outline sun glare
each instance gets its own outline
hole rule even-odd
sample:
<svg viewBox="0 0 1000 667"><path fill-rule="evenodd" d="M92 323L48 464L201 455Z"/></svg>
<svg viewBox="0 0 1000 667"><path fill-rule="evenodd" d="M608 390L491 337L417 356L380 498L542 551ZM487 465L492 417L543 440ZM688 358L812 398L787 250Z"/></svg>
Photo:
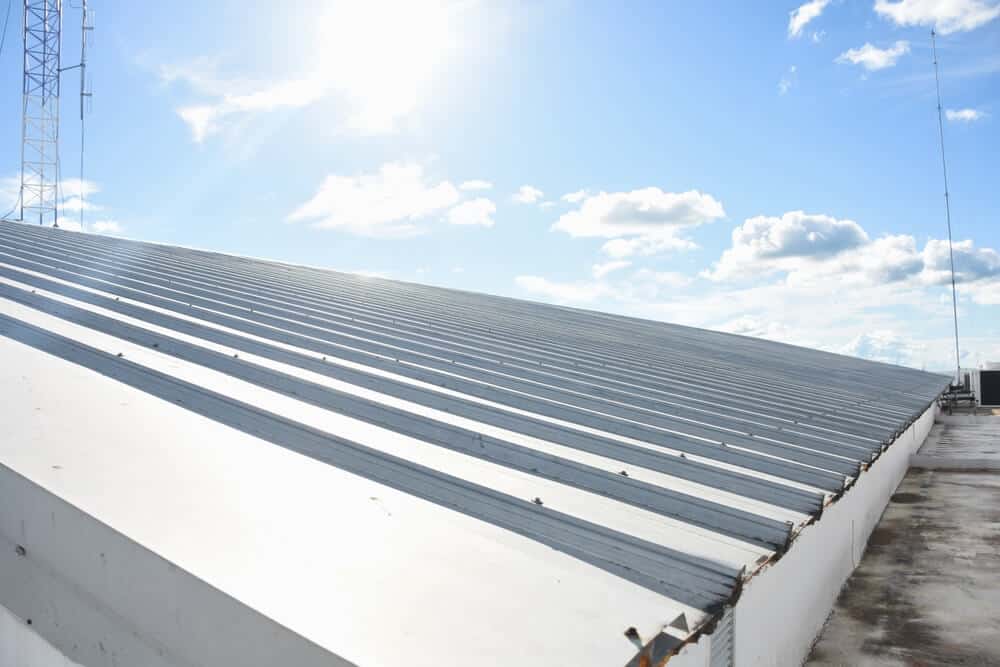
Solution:
<svg viewBox="0 0 1000 667"><path fill-rule="evenodd" d="M411 112L422 100L436 71L456 45L455 8L443 2L394 2L379 0L338 4L320 20L317 36L322 71L317 74L330 86L339 90L349 99L353 110L348 120L353 129L375 133L390 130L398 118Z"/></svg>

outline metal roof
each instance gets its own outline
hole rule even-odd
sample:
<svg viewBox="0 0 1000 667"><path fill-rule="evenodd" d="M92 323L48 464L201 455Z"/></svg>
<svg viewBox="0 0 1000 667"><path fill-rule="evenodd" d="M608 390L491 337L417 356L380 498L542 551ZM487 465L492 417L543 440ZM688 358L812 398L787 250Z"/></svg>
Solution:
<svg viewBox="0 0 1000 667"><path fill-rule="evenodd" d="M651 321L201 251L6 223L0 225L0 335L252 436L540 544L664 597L664 608L686 612L691 629L736 595L747 572L788 548L797 529L818 516L948 384L944 376L757 339ZM126 351L138 347L151 352L138 359Z"/></svg>

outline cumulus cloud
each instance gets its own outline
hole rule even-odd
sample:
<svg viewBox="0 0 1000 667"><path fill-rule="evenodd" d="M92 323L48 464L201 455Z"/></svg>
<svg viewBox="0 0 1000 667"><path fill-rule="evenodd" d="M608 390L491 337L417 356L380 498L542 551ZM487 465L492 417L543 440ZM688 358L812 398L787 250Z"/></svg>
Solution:
<svg viewBox="0 0 1000 667"><path fill-rule="evenodd" d="M729 333L778 341L799 344L803 344L800 332L779 321L771 319L764 319L750 315L742 315L733 319L726 321L714 328L718 330Z"/></svg>
<svg viewBox="0 0 1000 667"><path fill-rule="evenodd" d="M731 245L703 276L717 282L750 280L777 274L783 276L785 286L799 288L833 285L840 287L877 287L895 284L912 289L948 284L951 278L947 240L929 239L921 250L912 235L888 235L873 240L856 222L796 211L777 217L758 216L747 220L733 231ZM989 247L977 247L970 239L954 243L956 281L976 303L991 303L1000 285L1000 253Z"/></svg>
<svg viewBox="0 0 1000 667"><path fill-rule="evenodd" d="M694 243L680 236L682 230L711 222L725 216L722 205L711 196L697 191L670 193L654 187L626 192L600 193L582 196L578 208L561 215L551 229L564 232L575 238L604 238L611 239L603 245L604 252L614 258L621 259L635 255L651 255L669 251L696 247Z"/></svg>
<svg viewBox="0 0 1000 667"><path fill-rule="evenodd" d="M988 279L1000 278L1000 253L991 248L977 248L970 239L953 243L953 250L956 280L960 283L968 283ZM926 244L921 255L923 266L922 279L929 284L945 284L950 282L950 264L947 240L931 239Z"/></svg>
<svg viewBox="0 0 1000 667"><path fill-rule="evenodd" d="M925 351L925 346L915 343L909 338L898 334L891 330L878 330L871 332L859 334L838 350L840 353L875 361L896 364L913 364L914 360L921 358Z"/></svg>
<svg viewBox="0 0 1000 667"><path fill-rule="evenodd" d="M536 202L541 199L544 195L543 191L530 185L522 185L512 198L516 203L525 204L531 204Z"/></svg>
<svg viewBox="0 0 1000 667"><path fill-rule="evenodd" d="M828 5L830 0L812 0L800 6L791 12L788 27L788 37L791 39L800 37L804 28L812 21L820 16L824 10Z"/></svg>
<svg viewBox="0 0 1000 667"><path fill-rule="evenodd" d="M961 122L968 123L980 120L986 117L985 112L969 108L956 110L948 109L945 113L947 120L951 122Z"/></svg>
<svg viewBox="0 0 1000 667"><path fill-rule="evenodd" d="M488 190L493 188L493 184L489 181L483 180L474 180L463 181L458 188L464 191L475 191Z"/></svg>
<svg viewBox="0 0 1000 667"><path fill-rule="evenodd" d="M16 208L19 196L20 181L18 177L5 177L0 179L0 216L7 214L8 210L12 210Z"/></svg>
<svg viewBox="0 0 1000 667"><path fill-rule="evenodd" d="M97 233L108 234L118 234L123 231L123 227L115 220L98 220L89 226L90 230Z"/></svg>
<svg viewBox="0 0 1000 667"><path fill-rule="evenodd" d="M495 203L486 198L478 198L456 205L448 211L448 220L451 224L490 227L494 225L493 215L496 211Z"/></svg>
<svg viewBox="0 0 1000 667"><path fill-rule="evenodd" d="M876 13L900 26L932 26L941 34L973 30L994 20L1000 15L1000 3L990 0L876 0L874 7Z"/></svg>
<svg viewBox="0 0 1000 667"><path fill-rule="evenodd" d="M566 282L554 281L544 277L531 275L520 275L515 278L516 285L528 293L559 303L589 303L609 294L612 290L608 285L597 281L590 282L586 281Z"/></svg>
<svg viewBox="0 0 1000 667"><path fill-rule="evenodd" d="M677 289L690 285L692 278L676 272L641 269L624 274L621 272L630 266L631 262L608 262L592 266L593 280L577 281L560 281L533 275L518 276L515 281L518 287L528 293L550 301L567 304L587 304L600 300L643 307L660 300L675 297ZM616 280L608 280L610 273L615 273Z"/></svg>
<svg viewBox="0 0 1000 667"><path fill-rule="evenodd" d="M900 57L910 52L909 41L899 40L887 49L880 49L867 42L862 47L851 49L841 54L835 59L835 63L860 65L869 71L876 71L894 66Z"/></svg>
<svg viewBox="0 0 1000 667"><path fill-rule="evenodd" d="M448 180L435 182L427 177L421 165L409 163L387 163L376 172L352 176L328 175L312 198L294 210L287 218L290 222L306 221L319 228L336 229L364 236L394 238L414 236L424 231L419 223L456 205L460 198L459 190Z"/></svg>
<svg viewBox="0 0 1000 667"><path fill-rule="evenodd" d="M803 257L816 258L829 257L849 248L861 246L869 241L867 233L853 220L839 220L827 215L806 213L802 211L791 211L779 217L759 216L747 220L732 231L732 246L727 249L711 271L705 274L712 279L720 280L771 272L791 266L787 260Z"/></svg>

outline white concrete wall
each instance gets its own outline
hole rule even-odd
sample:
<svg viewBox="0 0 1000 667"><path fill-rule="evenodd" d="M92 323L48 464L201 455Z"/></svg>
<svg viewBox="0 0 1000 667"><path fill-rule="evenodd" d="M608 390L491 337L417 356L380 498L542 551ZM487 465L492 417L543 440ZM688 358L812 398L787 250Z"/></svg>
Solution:
<svg viewBox="0 0 1000 667"><path fill-rule="evenodd" d="M735 607L735 667L789 667L803 663L830 613L842 587L861 559L870 536L880 519L889 499L905 476L912 454L917 451L934 425L937 409L934 404L899 437L849 491L825 511L818 522L804 529L781 560L748 581ZM669 667L709 667L711 663L711 636L705 636L696 644L690 645L669 661Z"/></svg>
<svg viewBox="0 0 1000 667"><path fill-rule="evenodd" d="M826 511L818 522L804 529L782 560L749 581L735 607L736 662L737 667L784 667L802 664L829 614L842 587L861 559L868 541L892 495L906 474L911 456L921 445L934 424L937 408L933 405L899 437L869 470L861 475L857 483Z"/></svg>
<svg viewBox="0 0 1000 667"><path fill-rule="evenodd" d="M163 559L8 468L0 464L0 603L9 611L0 628L0 643L10 645L0 652L0 666L47 667L78 663L87 667L182 667L229 665L268 667L281 664L331 667L350 664ZM60 654L74 662L53 662ZM30 618L32 634L23 632ZM39 644L42 637L50 646Z"/></svg>

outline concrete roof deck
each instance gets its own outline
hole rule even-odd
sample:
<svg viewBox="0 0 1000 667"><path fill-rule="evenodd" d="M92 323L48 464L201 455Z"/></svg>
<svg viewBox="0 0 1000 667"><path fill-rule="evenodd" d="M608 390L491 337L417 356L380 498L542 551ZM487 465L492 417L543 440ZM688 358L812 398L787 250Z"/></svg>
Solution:
<svg viewBox="0 0 1000 667"><path fill-rule="evenodd" d="M980 666L1000 664L1000 501L1000 417L980 410L977 414L943 416L913 460L914 465L891 500L854 575L849 580L807 663L809 667L857 666L880 667L942 664Z"/></svg>

